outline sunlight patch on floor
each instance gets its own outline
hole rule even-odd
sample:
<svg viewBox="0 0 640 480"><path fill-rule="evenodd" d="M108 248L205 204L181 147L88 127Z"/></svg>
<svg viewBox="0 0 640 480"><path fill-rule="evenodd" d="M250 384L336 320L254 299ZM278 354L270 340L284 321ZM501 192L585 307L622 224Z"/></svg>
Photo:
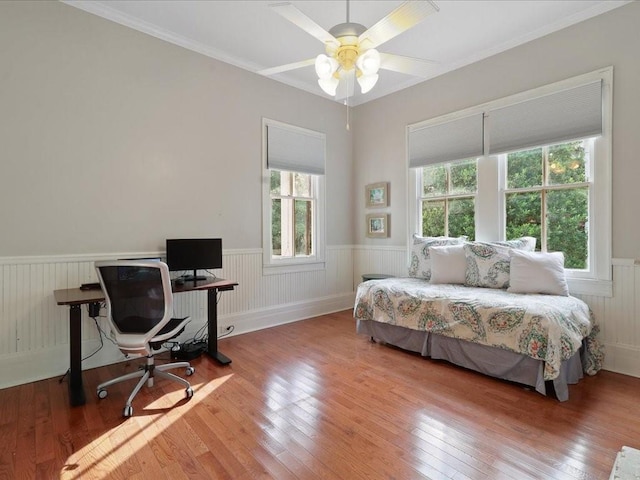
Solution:
<svg viewBox="0 0 640 480"><path fill-rule="evenodd" d="M105 432L77 451L70 455L60 474L60 479L99 478L108 478L123 463L134 455L142 448L147 448L149 441L171 426L193 407L202 401L209 395L231 378L233 373L204 383L192 384L194 394L192 398L182 404L178 404L184 399L184 389L173 391L145 406L134 406L134 416L124 420L120 425ZM124 406L114 404L114 408L120 409Z"/></svg>

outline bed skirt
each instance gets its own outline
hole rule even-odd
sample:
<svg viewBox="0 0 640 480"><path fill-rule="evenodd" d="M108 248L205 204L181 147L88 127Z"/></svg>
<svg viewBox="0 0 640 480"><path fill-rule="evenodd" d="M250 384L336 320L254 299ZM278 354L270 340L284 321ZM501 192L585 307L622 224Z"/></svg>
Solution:
<svg viewBox="0 0 640 480"><path fill-rule="evenodd" d="M357 320L357 333L366 335L378 340L406 350L419 353L423 356L446 361L490 376L530 386L543 395L549 395L544 378L544 362L503 349L473 343L468 341L379 322ZM552 381L555 395L559 401L568 401L568 385L577 383L583 376L581 353L585 350L581 348L575 355L562 362L559 376Z"/></svg>

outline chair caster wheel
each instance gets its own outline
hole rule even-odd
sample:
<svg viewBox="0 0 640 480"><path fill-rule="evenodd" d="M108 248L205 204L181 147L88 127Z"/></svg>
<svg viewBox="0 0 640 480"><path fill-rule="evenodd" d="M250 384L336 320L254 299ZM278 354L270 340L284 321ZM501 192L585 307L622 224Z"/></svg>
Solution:
<svg viewBox="0 0 640 480"><path fill-rule="evenodd" d="M97 389L97 396L101 399L102 399L106 398L108 394L107 390L103 389L99 389L98 391Z"/></svg>
<svg viewBox="0 0 640 480"><path fill-rule="evenodd" d="M194 393L192 388L190 387L188 387L185 391L186 397L187 399L192 398Z"/></svg>
<svg viewBox="0 0 640 480"><path fill-rule="evenodd" d="M189 376L193 375L194 371L195 373L195 368L190 366L186 368L186 375Z"/></svg>
<svg viewBox="0 0 640 480"><path fill-rule="evenodd" d="M132 406L128 405L124 407L123 413L123 417L127 418L132 416L133 414L133 410Z"/></svg>

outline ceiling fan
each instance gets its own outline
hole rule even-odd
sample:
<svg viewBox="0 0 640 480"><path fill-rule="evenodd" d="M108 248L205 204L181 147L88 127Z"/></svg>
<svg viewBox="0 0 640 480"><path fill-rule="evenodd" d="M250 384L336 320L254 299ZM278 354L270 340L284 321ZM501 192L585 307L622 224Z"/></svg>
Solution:
<svg viewBox="0 0 640 480"><path fill-rule="evenodd" d="M357 81L363 94L371 90L378 80L378 72L379 68L417 76L427 76L434 62L410 57L378 52L377 47L416 25L429 15L439 10L436 4L429 0L417 0L407 1L369 28L357 23L350 22L349 9L349 0L346 0L346 21L331 28L328 32L289 2L273 4L269 6L279 14L325 44L326 54L320 54L315 58L305 60L262 70L257 73L268 76L308 66L315 65L319 85L323 91L339 100L353 95L355 81Z"/></svg>

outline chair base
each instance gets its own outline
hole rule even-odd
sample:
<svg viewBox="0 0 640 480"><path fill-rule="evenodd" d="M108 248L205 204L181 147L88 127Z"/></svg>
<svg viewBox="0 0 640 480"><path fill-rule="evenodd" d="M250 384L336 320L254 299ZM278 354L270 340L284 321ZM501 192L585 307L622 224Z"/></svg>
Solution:
<svg viewBox="0 0 640 480"><path fill-rule="evenodd" d="M112 379L99 385L96 390L99 398L104 399L107 395L106 387L125 381L137 378L139 379L133 390L127 400L123 413L123 417L130 417L133 413L132 401L146 382L148 387L152 387L156 376L177 382L185 386L185 393L187 398L193 397L193 391L188 381L174 374L165 371L177 368L185 368L187 376L193 375L195 369L187 362L176 362L159 365L155 365L154 359L153 355L146 357L147 361L140 370Z"/></svg>

